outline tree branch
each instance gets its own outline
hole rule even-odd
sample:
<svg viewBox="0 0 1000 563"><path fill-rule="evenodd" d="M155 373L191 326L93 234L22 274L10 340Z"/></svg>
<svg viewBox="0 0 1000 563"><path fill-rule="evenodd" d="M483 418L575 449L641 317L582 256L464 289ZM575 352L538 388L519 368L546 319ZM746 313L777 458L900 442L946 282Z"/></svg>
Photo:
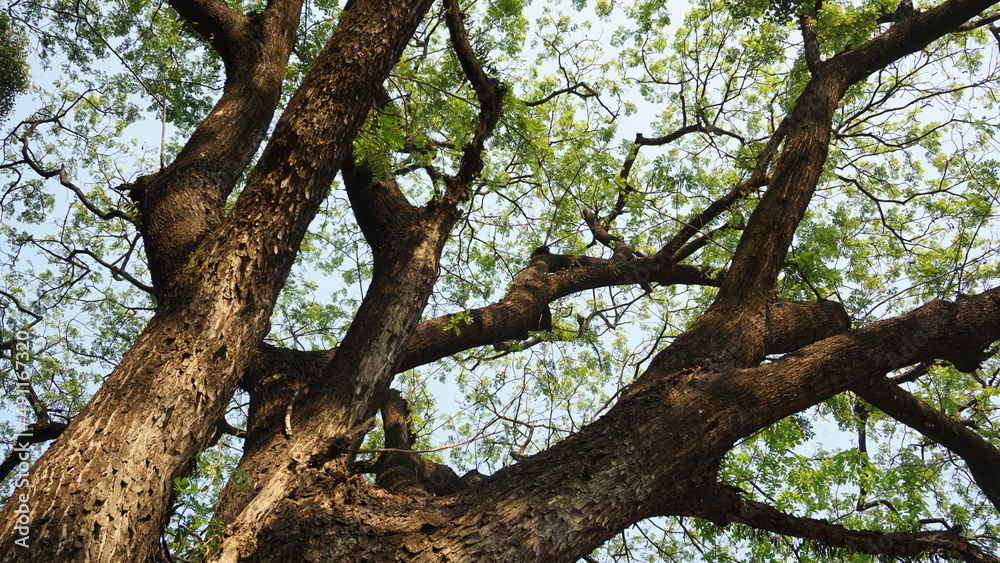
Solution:
<svg viewBox="0 0 1000 563"><path fill-rule="evenodd" d="M727 375L719 382L732 391L748 394L741 408L742 426L732 437L733 441L845 390L871 377L879 377L891 371L915 364L949 356L959 347L971 341L978 345L984 342L992 343L1000 338L1000 288L995 288L979 295L954 302L935 300L906 314L821 340L798 349L773 362L738 370ZM642 388L646 379L654 379L653 368L633 384L637 391ZM755 421L752 412L764 415L763 419ZM675 346L684 346L677 339L667 350Z"/></svg>
<svg viewBox="0 0 1000 563"><path fill-rule="evenodd" d="M463 148L463 153L460 169L455 177L446 176L447 191L444 198L445 202L455 203L469 199L469 187L483 167L482 154L486 141L492 134L503 112L502 99L506 90L499 81L487 75L482 66L471 45L462 12L457 0L444 0L445 18L454 50L466 77L475 91L480 107L479 121L472 139Z"/></svg>
<svg viewBox="0 0 1000 563"><path fill-rule="evenodd" d="M251 18L232 9L223 0L170 0L171 7L208 43L219 53L228 69L234 70L237 64L248 64L239 60L238 54L245 48L244 42L255 40L249 29Z"/></svg>
<svg viewBox="0 0 1000 563"><path fill-rule="evenodd" d="M828 60L815 71L773 140L786 130L784 148L770 176L769 186L754 209L714 302L692 327L674 341L675 351L683 349L692 356L679 355L669 359L683 363L711 360L729 362L742 367L755 366L763 357L763 344L759 327L763 309L772 298L776 283L795 233L810 203L826 161L833 117L846 90L876 70L923 48L993 3L987 0L950 0L934 8L906 19L858 48L843 52ZM654 362L668 359L666 350ZM705 342L719 343L717 347L704 347Z"/></svg>
<svg viewBox="0 0 1000 563"><path fill-rule="evenodd" d="M742 144L746 144L746 139L735 133L727 131L710 124L704 124L699 117L698 123L693 124L682 127L664 136L653 138L648 138L637 132L632 148L619 173L619 181L621 190L611 212L606 219L610 225L624 210L627 196L635 190L628 180L639 151L642 146L658 146L670 143L686 135L697 132L712 133L729 136L737 140Z"/></svg>
<svg viewBox="0 0 1000 563"><path fill-rule="evenodd" d="M789 129L789 123L787 119L782 121L773 133L764 148L757 157L755 167L750 177L736 185L729 193L712 203L701 212L684 222L682 227L662 248L656 255L669 261L688 240L703 230L705 226L754 189L767 185L769 179L767 171Z"/></svg>
<svg viewBox="0 0 1000 563"><path fill-rule="evenodd" d="M389 176L377 180L368 163L355 163L353 153L345 159L340 173L351 204L351 208L359 227L372 250L375 261L381 261L383 253L391 247L388 243L390 237L400 229L406 222L415 220L416 209L410 204L393 177Z"/></svg>
<svg viewBox="0 0 1000 563"><path fill-rule="evenodd" d="M32 317L34 320L23 329L25 330L32 327L43 319L43 316L24 306L17 297L5 291L0 290L0 295L12 302L19 311ZM9 346L12 350L16 341L11 341ZM0 343L3 347L8 347L6 342Z"/></svg>
<svg viewBox="0 0 1000 563"><path fill-rule="evenodd" d="M409 369L475 347L513 339L525 339L529 331L543 329L538 320L544 317L548 304L561 297L593 288L654 282L662 285L679 284L716 285L720 282L708 273L694 266L665 264L652 258L641 258L631 261L614 261L597 258L541 254L534 256L527 268L514 280L508 293L498 302L489 306L425 321L418 325L411 339L410 349L404 358L401 370Z"/></svg>
<svg viewBox="0 0 1000 563"><path fill-rule="evenodd" d="M11 451L0 465L0 482L5 481L13 469L26 459L22 456L28 449L32 445L56 439L65 429L69 424L54 422L37 422L27 426L25 431L15 435L15 444Z"/></svg>
<svg viewBox="0 0 1000 563"><path fill-rule="evenodd" d="M110 272L113 277L123 279L127 281L137 288L151 295L154 295L154 288L144 283L125 270L106 261L89 249L85 248L71 250L69 259L78 254L86 255L90 257Z"/></svg>
<svg viewBox="0 0 1000 563"><path fill-rule="evenodd" d="M636 134L635 143L640 146L661 146L672 142L688 134L697 132L718 134L728 136L734 138L742 144L746 144L746 139L740 135L720 128L711 124L701 123L700 116L697 123L691 124L680 128L666 135L658 137L650 138L644 136L640 133Z"/></svg>
<svg viewBox="0 0 1000 563"><path fill-rule="evenodd" d="M732 220L724 225L701 235L697 238L689 242L672 254L669 260L673 263L678 263L690 256L714 240L720 233L731 230L742 230L745 226L742 220Z"/></svg>
<svg viewBox="0 0 1000 563"><path fill-rule="evenodd" d="M29 136L39 124L58 121L58 117L42 120L27 122L28 126L24 133L18 138L22 146L21 151L23 162L29 166L36 174L46 179L57 177L61 185L70 190L84 207L103 220L119 218L133 224L137 223L136 218L132 215L115 208L105 211L96 206L86 195L81 188L70 180L63 166L56 169L46 169L36 160L29 147Z"/></svg>
<svg viewBox="0 0 1000 563"><path fill-rule="evenodd" d="M976 483L993 505L1000 510L1000 451L978 434L958 421L940 412L884 377L879 377L855 385L852 390L867 402L963 458Z"/></svg>
<svg viewBox="0 0 1000 563"><path fill-rule="evenodd" d="M800 26L804 42L804 55L807 66L810 72L814 74L819 71L822 61L820 57L820 48L814 22L812 16L807 13L800 14Z"/></svg>
<svg viewBox="0 0 1000 563"><path fill-rule="evenodd" d="M597 93L592 87L585 83L581 82L577 82L567 87L556 90L538 100L523 102L526 107L535 107L543 104L560 95L569 93L577 96L583 99L597 97Z"/></svg>
<svg viewBox="0 0 1000 563"><path fill-rule="evenodd" d="M860 553L893 557L912 557L924 555L939 554L960 558L968 563L1000 563L1000 558L985 552L961 534L962 528L958 526L945 531L883 533L865 530L853 530L822 520L793 516L782 512L767 504L747 499L735 488L720 485L699 490L692 515L706 518L721 526L731 523L739 523L770 532L817 542L828 548L842 549L850 553Z"/></svg>
<svg viewBox="0 0 1000 563"><path fill-rule="evenodd" d="M633 260L637 257L645 257L642 253L633 251L621 236L611 235L606 229L596 214L589 210L585 209L583 215L585 222L597 241L603 245L613 250L612 261L629 261Z"/></svg>
<svg viewBox="0 0 1000 563"><path fill-rule="evenodd" d="M140 211L142 233L152 282L162 300L180 270L207 234L218 228L224 216L226 200L257 151L271 123L280 98L288 59L295 40L302 0L273 0L262 14L248 17L231 10L220 0L174 0L174 8L205 37L222 56L226 67L226 81L222 95L209 113L195 129L173 162L152 175L140 177L128 188Z"/></svg>
<svg viewBox="0 0 1000 563"><path fill-rule="evenodd" d="M424 459L411 450L412 444L415 440L409 428L410 416L408 405L397 390L389 389L381 407L386 448L380 449L380 454L374 466L377 475L376 482L381 486L391 491L415 496L446 495L468 488L468 484L461 479L450 467Z"/></svg>

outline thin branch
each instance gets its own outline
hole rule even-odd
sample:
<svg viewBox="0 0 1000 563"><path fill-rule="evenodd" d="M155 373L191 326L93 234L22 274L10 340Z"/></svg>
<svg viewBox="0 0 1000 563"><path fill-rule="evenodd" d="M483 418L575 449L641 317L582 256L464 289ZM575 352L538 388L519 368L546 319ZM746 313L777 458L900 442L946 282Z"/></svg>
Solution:
<svg viewBox="0 0 1000 563"><path fill-rule="evenodd" d="M980 19L973 22L968 22L955 29L959 32L970 31L985 26L990 26L992 32L994 27L991 24L1000 20L1000 14L995 14Z"/></svg>
<svg viewBox="0 0 1000 563"><path fill-rule="evenodd" d="M28 327L32 326L43 319L42 315L38 314L24 306L15 296L0 289L0 296L4 297L11 301L19 311L32 317L35 320Z"/></svg>
<svg viewBox="0 0 1000 563"><path fill-rule="evenodd" d="M635 144L643 146L659 146L670 143L688 134L696 132L709 133L717 134L731 137L743 144L747 143L746 139L737 133L731 132L710 124L701 123L699 118L699 122L682 127L666 135L658 137L650 138L646 137L641 134L636 135Z"/></svg>
<svg viewBox="0 0 1000 563"><path fill-rule="evenodd" d="M636 256L643 257L642 253L634 253L621 236L610 234L603 225L598 216L590 210L584 209L583 214L584 220L594 236L596 240L606 247L612 249L615 253L612 260L632 260Z"/></svg>
<svg viewBox="0 0 1000 563"><path fill-rule="evenodd" d="M662 259L669 261L672 256L693 236L701 231L707 224L749 193L752 189L762 187L768 184L769 180L767 172L772 161L790 128L790 121L786 118L778 126L757 158L755 167L750 177L736 185L729 193L712 203L701 212L683 223L683 227L665 244L657 254Z"/></svg>
<svg viewBox="0 0 1000 563"><path fill-rule="evenodd" d="M444 0L445 18L454 50L466 77L476 94L480 109L478 124L471 140L463 148L463 155L458 173L454 176L445 176L447 188L444 201L452 204L469 199L469 186L483 168L482 155L486 141L492 134L503 112L502 101L506 88L497 80L487 75L473 49L470 42L463 14L457 0Z"/></svg>
<svg viewBox="0 0 1000 563"><path fill-rule="evenodd" d="M123 279L127 281L137 288L151 295L154 295L154 288L144 283L123 269L105 261L92 251L84 248L85 249L72 249L69 259L78 254L82 254L90 257L111 272L112 276L118 279Z"/></svg>
<svg viewBox="0 0 1000 563"><path fill-rule="evenodd" d="M133 216L118 209L114 208L109 211L102 210L89 199L80 187L70 181L64 167L61 166L57 169L46 169L36 160L29 147L29 137L36 127L52 120L41 120L31 122L24 134L19 137L22 147L21 153L23 160L34 172L46 179L57 177L61 185L73 192L84 207L103 220L119 218L137 225L137 219Z"/></svg>
<svg viewBox="0 0 1000 563"><path fill-rule="evenodd" d="M380 453L393 453L413 455L427 454L454 448L469 444L485 438L506 432L506 430L498 430L498 431L476 436L467 440L437 447L421 450L417 450L394 448L378 448L358 449L357 454Z"/></svg>
<svg viewBox="0 0 1000 563"><path fill-rule="evenodd" d="M543 98L538 100L527 102L523 102L526 107L535 107L545 103L560 95L569 93L584 99L598 96L598 93L590 86L583 82L578 82L570 86L551 92Z"/></svg>
<svg viewBox="0 0 1000 563"><path fill-rule="evenodd" d="M723 248L732 255L735 251L720 244L715 240L717 236L726 231L743 229L745 225L743 221L731 221L720 227L703 234L694 240L688 243L673 254L670 258L670 263L678 263L690 256L700 249L710 243Z"/></svg>

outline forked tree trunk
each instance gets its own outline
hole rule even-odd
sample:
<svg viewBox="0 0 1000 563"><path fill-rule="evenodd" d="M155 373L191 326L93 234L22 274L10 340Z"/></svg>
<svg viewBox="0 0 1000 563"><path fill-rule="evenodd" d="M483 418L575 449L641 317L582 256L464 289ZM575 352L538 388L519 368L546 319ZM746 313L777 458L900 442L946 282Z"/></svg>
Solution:
<svg viewBox="0 0 1000 563"><path fill-rule="evenodd" d="M209 233L187 233L198 238L196 250L185 244L174 250L165 242L156 246L165 253L188 253L151 266L165 275L160 287L164 298L152 321L94 397L32 469L29 483L13 493L30 507L30 549L16 548L18 517L12 502L0 514L0 559L7 561L146 561L154 555L172 496L173 479L187 473L199 449L206 445L237 384L268 329L271 311L304 235L379 88L430 4L424 0L388 3L358 0L347 14L288 107L232 213ZM229 10L220 3L192 1L206 18L218 16L212 10ZM218 198L211 193L203 200L206 213ZM206 138L206 147L188 147L194 152L211 149L212 138ZM169 229L159 229L153 236L170 236ZM294 22L284 39L294 37ZM180 175L181 194L187 179ZM170 184L158 187L169 193Z"/></svg>
<svg viewBox="0 0 1000 563"><path fill-rule="evenodd" d="M737 368L720 364L669 371L654 367L644 376L643 392L630 394L601 419L553 447L494 474L456 496L429 497L390 493L357 476L322 468L299 467L297 483L258 517L258 540L230 546L217 560L234 561L247 556L256 561L534 561L575 561L609 539L622 528L643 518L666 515L703 517L723 525L736 521L824 542L832 546L876 554L939 540L946 547L948 537L849 533L828 523L778 516L740 499L738 492L717 483L718 462L736 440L878 374L939 355L942 350L962 348L970 338L982 342L1000 337L1000 291L993 291L957 304L936 301L907 315L855 331L827 336L847 327L832 314L826 331L811 332L819 340L782 360L757 367Z"/></svg>

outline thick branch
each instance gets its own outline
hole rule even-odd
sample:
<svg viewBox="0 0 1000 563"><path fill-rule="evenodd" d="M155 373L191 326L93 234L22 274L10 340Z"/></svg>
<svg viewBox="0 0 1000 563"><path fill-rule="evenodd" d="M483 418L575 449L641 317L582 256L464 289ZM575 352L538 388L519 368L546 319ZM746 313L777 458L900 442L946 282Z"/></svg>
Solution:
<svg viewBox="0 0 1000 563"><path fill-rule="evenodd" d="M766 354L780 354L793 351L824 338L845 332L850 328L850 320L842 304L833 301L807 302L782 300L770 304L767 310L766 331L764 341Z"/></svg>
<svg viewBox="0 0 1000 563"><path fill-rule="evenodd" d="M903 17L887 30L859 47L839 54L826 62L830 63L839 59L838 65L850 74L849 80L853 83L863 79L872 73L909 54L921 50L936 40L952 32L966 30L963 26L978 14L996 4L996 0L948 0L921 12L913 11Z"/></svg>
<svg viewBox="0 0 1000 563"><path fill-rule="evenodd" d="M17 555L35 561L96 559L148 560L166 516L174 478L184 473L201 447L211 438L242 373L265 334L276 297L291 268L301 241L373 100L377 86L384 81L431 3L427 0L387 3L375 0L358 0L334 33L294 95L230 216L220 225L206 233L194 232L197 253L175 255L184 263L152 320L87 406L33 467L31 483L17 490L32 496L32 550ZM220 194L218 177L243 172L213 160L190 176L175 170L177 185L167 182L161 195L189 196L172 201L158 200L168 214L158 226L159 243L168 240L180 220L169 211L207 205ZM264 25L263 34L282 44L265 55L280 58L261 80L275 95L263 109L242 106L248 97L235 93L234 113L212 111L217 122L253 120L239 110L266 116L260 129L223 128L227 131L264 135L281 89L287 53L295 36L297 10L277 11L274 18L292 20L290 27ZM9 505L0 515L0 553L13 553L17 516ZM406 347L397 334L385 331L357 346L356 350L386 337L391 345ZM200 147L187 146L198 158L216 149L210 142ZM387 354L377 360L392 370L396 364ZM313 413L313 419L322 422L328 413ZM246 141L253 152L257 140ZM373 346L373 353L386 352Z"/></svg>
<svg viewBox="0 0 1000 563"><path fill-rule="evenodd" d="M909 314L816 342L778 361L747 370L736 370L715 364L666 373L647 373L605 416L551 448L504 469L457 497L440 501L407 499L398 512L385 503L378 504L383 523L399 532L400 552L391 552L392 546L384 544L378 560L411 561L420 550L473 560L495 559L573 561L628 525L648 516L699 513L723 522L731 521L691 502L699 483L713 479L717 461L737 439L848 388L859 380L942 353L958 342L971 337L994 338L1000 336L1000 289L956 303L934 302ZM285 502L273 522L292 515L326 529L340 529L344 522L363 522L366 514L363 503L349 503L339 507L315 502L307 515L299 502ZM952 545L933 535L895 537L894 551L923 541L924 551L937 548L964 549L969 543L959 537ZM496 542L468 542L485 525L489 525ZM336 484L319 481L303 494L325 494ZM549 511L530 509L540 502L559 508L566 518L552 518ZM315 545L302 545L302 554L330 547L317 538ZM776 310L771 319L777 322L784 312ZM976 554L973 547L960 553Z"/></svg>
<svg viewBox="0 0 1000 563"><path fill-rule="evenodd" d="M621 262L594 258L539 254L532 261L513 283L510 292L496 304L455 315L449 315L422 322L415 331L401 369L409 369L471 348L508 340L526 338L529 331L545 329L538 322L544 317L548 304L561 297L594 288L654 282L663 285L681 284L718 285L719 281L697 267L685 265L669 266L650 257Z"/></svg>
<svg viewBox="0 0 1000 563"><path fill-rule="evenodd" d="M381 260L384 251L390 248L390 237L405 223L414 219L415 210L401 191L392 176L378 180L374 179L372 169L365 163L355 163L352 155L348 156L343 163L341 176L357 223L373 252L376 261Z"/></svg>
<svg viewBox="0 0 1000 563"><path fill-rule="evenodd" d="M822 62L820 56L820 48L814 22L811 15L804 13L800 15L800 25L804 42L804 54L806 63L810 72L814 73L818 72Z"/></svg>
<svg viewBox="0 0 1000 563"><path fill-rule="evenodd" d="M423 460L415 456L396 453L382 453L376 463L377 483L390 491L418 496L429 496L428 491L420 481ZM381 409L383 423L385 444L386 448L409 450L412 445L412 438L409 427L409 408L399 392L391 388L387 393Z"/></svg>
<svg viewBox="0 0 1000 563"><path fill-rule="evenodd" d="M602 223L600 219L596 214L586 208L583 212L583 216L588 227L591 231L597 241L603 245L613 250L612 260L617 262L634 260L638 254L641 258L643 255L634 251L630 247L621 236L611 235Z"/></svg>
<svg viewBox="0 0 1000 563"><path fill-rule="evenodd" d="M398 391L390 388L381 407L386 449L379 457L375 464L378 485L392 491L417 496L441 495L450 494L469 487L450 467L429 461L409 452L415 439L410 430L409 407Z"/></svg>
<svg viewBox="0 0 1000 563"><path fill-rule="evenodd" d="M769 187L752 213L717 297L707 312L683 335L675 340L676 350L686 349L687 359L675 355L671 361L699 362L709 358L743 367L756 365L765 353L760 328L764 308L770 302L790 244L810 202L826 160L833 116L843 95L851 85L865 78L872 72L924 47L973 16L993 2L965 0L950 0L933 9L905 20L858 48L844 52L828 60L815 72L796 102L791 114L778 130L788 128L783 151L770 176ZM668 359L669 353L659 354L654 362ZM719 345L704 348L705 340ZM713 352L698 351L699 347Z"/></svg>
<svg viewBox="0 0 1000 563"><path fill-rule="evenodd" d="M747 394L743 402L744 420L749 426L733 436L734 440L746 435L746 430L761 428L843 391L860 382L914 364L947 357L969 341L992 343L1000 338L1000 287L976 296L953 302L935 300L907 314L824 339L794 351L774 362L740 370L727 376L720 384ZM752 413L757 413L766 417L754 423ZM760 381L767 381L765 393L760 387Z"/></svg>
<svg viewBox="0 0 1000 563"><path fill-rule="evenodd" d="M176 3L179 12L207 26L202 32L208 34L226 61L226 80L224 92L212 110L193 132L173 163L153 175L141 177L129 189L140 210L141 230L153 285L162 298L167 293L177 274L207 234L218 227L224 215L226 200L258 149L271 122L281 94L287 62L296 36L294 32L298 25L301 0L274 0L260 16L249 18L231 10L220 0L189 0Z"/></svg>
<svg viewBox="0 0 1000 563"><path fill-rule="evenodd" d="M223 0L171 0L170 5L195 31L219 53L228 68L232 68L240 62L238 55L244 43L255 40L248 29L251 23L250 18L232 9Z"/></svg>

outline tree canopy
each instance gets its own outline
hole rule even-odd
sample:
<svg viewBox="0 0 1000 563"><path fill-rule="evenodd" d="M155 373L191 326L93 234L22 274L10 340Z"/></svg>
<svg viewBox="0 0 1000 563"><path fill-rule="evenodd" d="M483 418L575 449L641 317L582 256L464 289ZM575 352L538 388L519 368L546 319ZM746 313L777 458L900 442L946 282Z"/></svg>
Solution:
<svg viewBox="0 0 1000 563"><path fill-rule="evenodd" d="M26 60L26 51L24 39L13 26L10 17L6 14L0 14L0 119L4 119L11 110L17 96L27 88L28 82L28 70Z"/></svg>
<svg viewBox="0 0 1000 563"><path fill-rule="evenodd" d="M5 406L0 561L292 561L853 561L913 559L1000 561L1000 282L999 9L991 2L800 2L524 1L328 0L35 0L14 2L0 21L0 116L11 106L0 167L0 338Z"/></svg>

